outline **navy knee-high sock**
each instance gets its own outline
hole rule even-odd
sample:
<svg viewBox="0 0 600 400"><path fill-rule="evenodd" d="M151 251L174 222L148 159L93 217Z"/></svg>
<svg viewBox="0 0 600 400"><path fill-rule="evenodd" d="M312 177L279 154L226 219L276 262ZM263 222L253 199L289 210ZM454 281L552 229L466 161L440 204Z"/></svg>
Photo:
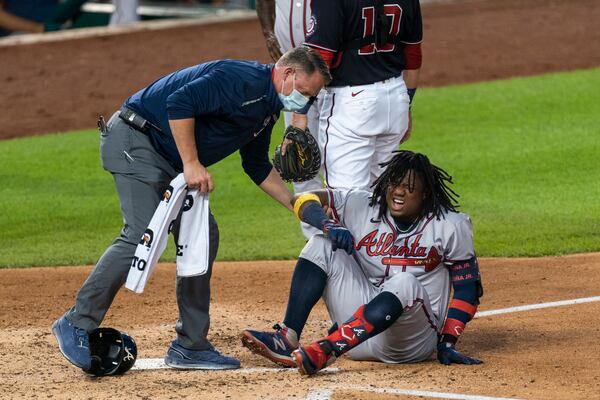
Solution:
<svg viewBox="0 0 600 400"><path fill-rule="evenodd" d="M303 258L299 258L294 271L291 283L291 288L284 320L284 324L295 331L300 339L301 333L305 325L311 310L322 295L327 281L327 275L322 269L312 262Z"/></svg>

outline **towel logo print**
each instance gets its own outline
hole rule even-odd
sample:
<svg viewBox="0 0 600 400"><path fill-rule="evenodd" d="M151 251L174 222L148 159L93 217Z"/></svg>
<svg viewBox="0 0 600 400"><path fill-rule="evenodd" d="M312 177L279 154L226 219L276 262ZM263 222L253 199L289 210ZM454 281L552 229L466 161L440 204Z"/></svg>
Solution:
<svg viewBox="0 0 600 400"><path fill-rule="evenodd" d="M154 233L151 229L146 229L139 243L140 244L142 244L149 248L151 247L153 239Z"/></svg>
<svg viewBox="0 0 600 400"><path fill-rule="evenodd" d="M165 191L163 198L166 204L168 204L172 196L173 190L174 190L172 186L168 186L166 190Z"/></svg>
<svg viewBox="0 0 600 400"><path fill-rule="evenodd" d="M136 256L134 256L132 260L131 267L132 268L136 268L140 271L144 271L147 265L147 261L143 259Z"/></svg>
<svg viewBox="0 0 600 400"><path fill-rule="evenodd" d="M183 206L183 212L189 211L193 206L194 202L193 196L189 194L185 198Z"/></svg>

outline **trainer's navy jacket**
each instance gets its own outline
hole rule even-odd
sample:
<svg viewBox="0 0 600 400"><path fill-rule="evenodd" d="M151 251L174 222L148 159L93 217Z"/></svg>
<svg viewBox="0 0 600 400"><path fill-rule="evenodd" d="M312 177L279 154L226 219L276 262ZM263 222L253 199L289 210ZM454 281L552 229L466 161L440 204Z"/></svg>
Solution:
<svg viewBox="0 0 600 400"><path fill-rule="evenodd" d="M156 150L168 160L176 170L183 171L182 162L169 126L168 120L195 118L195 138L200 162L205 166L213 165L239 149L244 170L257 185L264 181L272 169L268 153L272 129L283 106L279 99L271 78L273 66L246 61L220 60L198 65L177 71L161 78L128 98L123 105L131 109L162 130L150 129L149 135Z"/></svg>

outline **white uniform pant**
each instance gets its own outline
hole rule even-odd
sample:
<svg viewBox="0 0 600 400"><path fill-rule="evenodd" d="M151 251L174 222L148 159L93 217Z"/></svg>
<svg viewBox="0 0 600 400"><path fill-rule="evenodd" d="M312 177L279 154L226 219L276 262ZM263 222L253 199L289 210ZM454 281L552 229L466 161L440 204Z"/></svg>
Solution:
<svg viewBox="0 0 600 400"><path fill-rule="evenodd" d="M330 240L321 235L314 235L301 252L300 256L314 263L327 273L327 283L323 297L332 321L340 325L349 319L360 306L369 302L381 292L392 292L400 301L405 310L395 323L382 333L362 343L347 353L350 358L357 360L371 360L389 363L405 363L422 361L429 358L435 349L438 337L437 330L438 321L432 310L428 294L418 280L410 272L394 275L378 288L371 284L361 268L354 259L342 250L332 251Z"/></svg>
<svg viewBox="0 0 600 400"><path fill-rule="evenodd" d="M319 145L321 153L321 160L323 163L323 149L319 137L319 118L320 94L311 106L307 115L308 126L309 131ZM316 174L318 175L309 181L293 183L294 193L298 193L322 189L323 185L320 174ZM306 223L302 222L300 223L303 234L307 240L315 234L321 232L320 230ZM291 112L283 112L285 127L289 126L291 124L292 114Z"/></svg>
<svg viewBox="0 0 600 400"><path fill-rule="evenodd" d="M139 4L139 0L113 0L112 2L115 8L110 18L109 25L113 26L131 24L136 22L140 20L137 10Z"/></svg>
<svg viewBox="0 0 600 400"><path fill-rule="evenodd" d="M392 152L397 149L408 128L409 97L402 75L388 80L366 85L328 88L324 90L320 114L320 138L322 142L324 162L324 176L327 187L349 189L354 188L368 190L374 181L383 171L378 165L392 158Z"/></svg>

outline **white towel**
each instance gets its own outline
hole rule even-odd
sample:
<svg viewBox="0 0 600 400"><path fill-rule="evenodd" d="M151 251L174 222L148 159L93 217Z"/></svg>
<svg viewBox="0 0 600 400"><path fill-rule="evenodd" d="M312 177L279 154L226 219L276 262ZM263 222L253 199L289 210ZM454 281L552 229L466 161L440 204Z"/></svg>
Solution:
<svg viewBox="0 0 600 400"><path fill-rule="evenodd" d="M183 260L181 271L178 265L178 276L191 276L205 273L208 267L208 195L201 195L195 190L188 193L183 174L179 174L176 178L171 181L170 186L165 193L137 247L126 282L125 287L137 293L142 293L146 283L149 279L155 266L167 245L167 241L172 225L183 205L186 209L182 215L178 251L183 253L183 257L178 257L178 263Z"/></svg>
<svg viewBox="0 0 600 400"><path fill-rule="evenodd" d="M209 263L209 201L208 194L202 194L196 189L192 189L188 194L184 202L179 233L177 251L177 275L183 277L199 275L206 273Z"/></svg>

